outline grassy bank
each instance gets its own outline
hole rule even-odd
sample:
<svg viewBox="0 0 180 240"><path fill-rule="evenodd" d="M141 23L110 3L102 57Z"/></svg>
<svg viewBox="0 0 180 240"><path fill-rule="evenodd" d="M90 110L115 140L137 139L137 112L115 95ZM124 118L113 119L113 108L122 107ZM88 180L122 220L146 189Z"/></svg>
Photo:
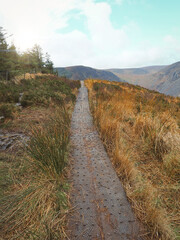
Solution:
<svg viewBox="0 0 180 240"><path fill-rule="evenodd" d="M21 95L21 104L23 107L34 106L42 106L46 107L58 104L58 105L62 105L71 101L73 102L75 100L75 96L73 93L73 89L75 89L79 86L79 82L69 80L65 78L59 78L55 76L51 75L38 75L33 78L27 79L22 79L17 82L11 81L0 81L0 116L5 116L5 118L13 118L13 114L18 111L18 108L15 108L15 103L18 103Z"/></svg>
<svg viewBox="0 0 180 240"><path fill-rule="evenodd" d="M112 160L114 166L119 177L122 181L128 197L137 216L147 227L147 232L146 237L152 239L164 240L171 239L179 239L179 223L180 219L179 210L179 195L180 145L180 99L166 96L143 88L125 83L120 83L92 80L86 80L85 83L89 91L89 95L90 105L94 120L108 153Z"/></svg>
<svg viewBox="0 0 180 240"><path fill-rule="evenodd" d="M68 153L69 135L71 114L76 97L77 91L80 85L79 82L75 82L53 76L46 76L38 76L32 79L21 80L17 82L1 82L0 95L1 102L0 106L7 104L13 107L10 115L5 116L1 123L1 131L5 134L11 132L15 133L20 132L30 137L28 142L7 148L6 150L0 152L0 169L1 173L0 184L0 213L1 217L0 219L1 239L61 239L65 238L65 234L64 230L66 215L68 211L68 186L66 182L66 174L68 167ZM14 105L19 97L20 93L24 93L21 100L22 108Z"/></svg>

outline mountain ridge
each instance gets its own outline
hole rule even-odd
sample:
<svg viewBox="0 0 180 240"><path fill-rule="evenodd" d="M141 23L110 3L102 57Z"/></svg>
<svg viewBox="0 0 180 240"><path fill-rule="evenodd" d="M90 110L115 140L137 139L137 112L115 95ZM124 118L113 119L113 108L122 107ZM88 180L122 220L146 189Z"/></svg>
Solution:
<svg viewBox="0 0 180 240"><path fill-rule="evenodd" d="M58 73L58 75L65 76L70 79L73 80L84 80L88 78L105 80L114 81L119 81L124 82L124 80L117 76L113 73L109 71L105 70L101 70L85 66L79 65L77 66L63 67L55 68L55 72L56 70Z"/></svg>
<svg viewBox="0 0 180 240"><path fill-rule="evenodd" d="M64 67L56 68L55 69L58 73L58 75L65 76L70 79L75 80L96 79L113 81L122 82L127 82L135 85L139 85L146 88L158 91L167 95L175 96L180 96L180 61L169 65L162 65L148 66L137 68L117 68L105 69L101 70L81 65L75 66Z"/></svg>
<svg viewBox="0 0 180 240"><path fill-rule="evenodd" d="M154 73L164 68L165 67L167 66L165 65L156 65L152 66L148 66L136 68L116 68L106 69L109 71L119 73L128 73L140 75L143 74L147 74Z"/></svg>
<svg viewBox="0 0 180 240"><path fill-rule="evenodd" d="M168 94L174 96L180 96L180 61L166 67L157 73L153 74L152 78L157 80L155 81L157 82L153 82L152 86L150 86L151 88L156 90L162 93Z"/></svg>

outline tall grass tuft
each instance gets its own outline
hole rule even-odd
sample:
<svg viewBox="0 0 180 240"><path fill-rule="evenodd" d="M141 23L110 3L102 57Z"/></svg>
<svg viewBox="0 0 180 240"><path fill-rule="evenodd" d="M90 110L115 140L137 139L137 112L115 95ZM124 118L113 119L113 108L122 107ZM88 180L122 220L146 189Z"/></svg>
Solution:
<svg viewBox="0 0 180 240"><path fill-rule="evenodd" d="M30 143L29 142L28 152L34 164L46 174L55 176L61 174L67 162L67 150L69 139L69 135L70 119L69 115L63 106L54 114L56 115L52 118L47 126L43 126L39 128L33 128L32 135Z"/></svg>
<svg viewBox="0 0 180 240"><path fill-rule="evenodd" d="M1 216L0 221L0 228L3 230L1 235L2 239L52 239L64 239L66 235L64 231L65 220L68 204L68 197L67 192L68 186L64 179L65 168L67 165L67 155L70 130L70 114L62 105L60 108L56 108L56 111L48 122L36 128L32 129L32 134L25 157L22 161L17 175L12 175L13 183L8 194L1 198L0 203L1 206L0 211Z"/></svg>
<svg viewBox="0 0 180 240"><path fill-rule="evenodd" d="M32 182L22 186L16 186L16 191L12 194L3 198L1 201L1 214L0 225L2 229L1 234L2 239L63 239L64 234L63 231L64 223L64 219L66 211L67 203L67 197L65 193L65 186L61 186L55 179L48 179L50 178L43 174L39 174L31 181ZM58 194L64 194L62 199L59 198Z"/></svg>

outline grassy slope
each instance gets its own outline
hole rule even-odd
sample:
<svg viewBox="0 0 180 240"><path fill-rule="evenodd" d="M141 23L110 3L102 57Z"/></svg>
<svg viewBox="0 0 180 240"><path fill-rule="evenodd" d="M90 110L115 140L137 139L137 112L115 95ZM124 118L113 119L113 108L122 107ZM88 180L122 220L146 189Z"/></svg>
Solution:
<svg viewBox="0 0 180 240"><path fill-rule="evenodd" d="M2 131L15 132L22 132L31 137L27 147L20 145L15 148L0 152L0 171L1 175L0 182L0 225L1 233L0 238L5 239L63 239L65 235L63 228L68 205L67 186L65 179L67 164L67 157L69 137L70 118L78 87L80 86L79 82L69 80L52 76L43 75L35 77L35 79L22 80L17 83L11 82L1 82L0 93L0 114L6 117L0 126ZM19 94L24 93L22 100L23 108L14 107L14 103L18 102Z"/></svg>
<svg viewBox="0 0 180 240"><path fill-rule="evenodd" d="M178 212L179 208L179 191L180 149L179 150L180 142L180 99L166 96L158 93L128 84L93 80L86 80L85 83L89 91L89 97L91 110L97 127L119 177L123 183L128 197L131 202L136 214L147 227L147 237L151 237L151 239L179 239L178 237L180 216Z"/></svg>

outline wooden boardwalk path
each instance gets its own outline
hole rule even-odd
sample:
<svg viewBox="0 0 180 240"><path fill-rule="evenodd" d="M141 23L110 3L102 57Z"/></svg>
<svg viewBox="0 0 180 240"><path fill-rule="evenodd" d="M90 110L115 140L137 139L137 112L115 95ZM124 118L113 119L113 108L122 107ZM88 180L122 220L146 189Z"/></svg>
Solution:
<svg viewBox="0 0 180 240"><path fill-rule="evenodd" d="M75 210L68 219L69 239L72 240L96 240L139 240L139 225L135 218L130 205L127 199L121 183L118 178L108 157L103 145L93 124L93 120L89 108L87 88L84 86L84 82L81 82L81 86L77 100L72 118L71 138L72 148L72 170L71 179L72 183L71 202Z"/></svg>

